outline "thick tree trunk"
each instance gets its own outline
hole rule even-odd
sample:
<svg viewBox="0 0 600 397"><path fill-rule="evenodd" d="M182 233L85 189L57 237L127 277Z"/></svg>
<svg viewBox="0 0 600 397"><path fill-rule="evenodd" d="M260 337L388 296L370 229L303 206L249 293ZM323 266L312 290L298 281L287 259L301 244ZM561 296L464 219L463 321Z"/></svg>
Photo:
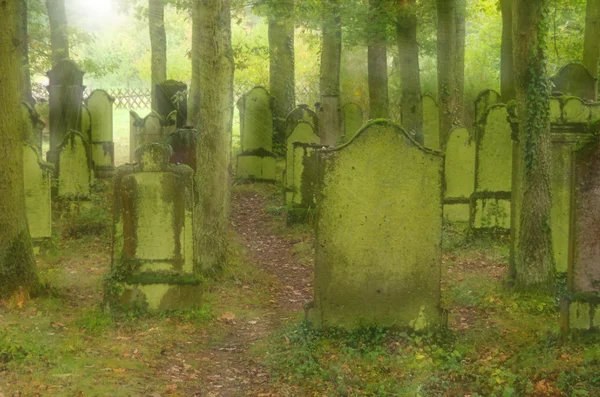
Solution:
<svg viewBox="0 0 600 397"><path fill-rule="evenodd" d="M151 45L151 84L152 110L158 111L156 95L156 86L167 79L167 45L165 28L164 23L164 5L163 0L149 0L149 9L148 13L149 25L149 30Z"/></svg>
<svg viewBox="0 0 600 397"><path fill-rule="evenodd" d="M503 101L505 103L516 98L513 68L513 58L512 33L513 29L512 14L512 6L513 0L500 0L503 26L502 27L501 58L501 71L500 75L501 81L501 93Z"/></svg>
<svg viewBox="0 0 600 397"><path fill-rule="evenodd" d="M457 91L457 105L458 109L457 120L458 124L464 124L464 81L465 59L466 33L466 0L456 0L456 53L455 57L456 61L455 75Z"/></svg>
<svg viewBox="0 0 600 397"><path fill-rule="evenodd" d="M218 269L226 264L227 256L227 235L230 194L230 182L229 178L231 134L233 114L233 76L234 70L233 53L231 45L231 33L230 0L195 0L193 6L194 45L191 62L198 63L197 73L192 76L192 85L199 101L198 117L196 127L200 134L197 146L197 171L195 175L196 196L194 233L195 257L195 267L197 272Z"/></svg>
<svg viewBox="0 0 600 397"><path fill-rule="evenodd" d="M284 0L279 3L274 13L269 17L269 29L268 33L269 43L270 69L270 93L275 97L274 110L274 118L275 146L280 148L285 147L285 129L284 131L285 120L289 112L293 110L295 106L295 77L294 54L294 22L293 18L294 6L293 0Z"/></svg>
<svg viewBox="0 0 600 397"><path fill-rule="evenodd" d="M18 5L19 0L8 0L3 3L0 18L0 80L0 136L2 143L0 148L0 217L0 299L4 299L16 293L27 293L37 286L35 261L25 213L23 175L23 142L19 92L19 77L20 53L17 27Z"/></svg>
<svg viewBox="0 0 600 397"><path fill-rule="evenodd" d="M598 78L598 63L600 55L600 0L587 0L585 31L584 44L583 63L593 77ZM597 91L597 83L596 85L596 93Z"/></svg>
<svg viewBox="0 0 600 397"><path fill-rule="evenodd" d="M34 105L35 102L33 98L31 87L31 82L29 60L28 31L28 14L27 1L23 0L18 2L18 6L19 8L17 16L18 30L18 39L21 52L20 79L20 84L19 88L21 93L21 99L24 101Z"/></svg>
<svg viewBox="0 0 600 397"><path fill-rule="evenodd" d="M368 53L368 75L369 97L369 119L384 118L389 118L388 78L387 63L387 27L385 23L385 14L382 8L385 0L369 0L371 33L369 38Z"/></svg>
<svg viewBox="0 0 600 397"><path fill-rule="evenodd" d="M419 51L417 39L417 27L416 4L416 0L407 0L403 5L398 16L397 31L397 35L400 70L401 88L402 92L401 103L401 117L403 127L416 138L419 142L423 143L423 113L421 97L421 89L419 63Z"/></svg>
<svg viewBox="0 0 600 397"><path fill-rule="evenodd" d="M52 62L54 64L61 60L69 57L68 25L66 16L65 5L65 0L46 0L46 5L50 24L51 36Z"/></svg>
<svg viewBox="0 0 600 397"><path fill-rule="evenodd" d="M513 12L514 27L513 36L513 53L519 121L519 152L516 159L517 172L512 175L517 185L517 194L513 197L517 210L513 221L519 223L515 226L518 239L512 272L515 278L516 287L521 290L538 290L551 293L554 286L554 260L552 251L551 228L551 154L549 108L549 84L545 70L546 32L543 32L545 0L515 0Z"/></svg>

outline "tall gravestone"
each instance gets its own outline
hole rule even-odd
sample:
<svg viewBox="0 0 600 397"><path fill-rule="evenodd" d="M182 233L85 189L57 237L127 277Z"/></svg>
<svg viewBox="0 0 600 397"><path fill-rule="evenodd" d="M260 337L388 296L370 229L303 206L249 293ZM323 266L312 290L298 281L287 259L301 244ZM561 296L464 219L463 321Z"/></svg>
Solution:
<svg viewBox="0 0 600 397"><path fill-rule="evenodd" d="M577 97L587 101L597 101L597 78L591 75L587 69L581 64L575 63L571 63L562 67L556 75L551 78L551 79L554 84L553 93Z"/></svg>
<svg viewBox="0 0 600 397"><path fill-rule="evenodd" d="M501 103L501 98L500 94L496 91L491 89L487 89L479 93L474 103L475 109L475 123L479 122L484 116L486 112L489 107L498 103Z"/></svg>
<svg viewBox="0 0 600 397"><path fill-rule="evenodd" d="M433 149L440 149L439 108L434 98L428 94L422 95L423 117L423 132L424 146Z"/></svg>
<svg viewBox="0 0 600 397"><path fill-rule="evenodd" d="M92 162L89 156L90 151L88 142L80 132L75 131L71 131L57 148L59 155L56 169L57 177L57 195L61 198L88 198L90 195L90 187L92 183Z"/></svg>
<svg viewBox="0 0 600 397"><path fill-rule="evenodd" d="M69 59L65 59L58 62L47 74L49 78L49 86L47 87L49 94L49 119L50 141L50 149L47 156L48 161L54 164L57 163L59 152L58 148L65 139L71 130L78 131L82 130L82 120L81 113L83 98L83 78L84 72L77 66L75 62Z"/></svg>
<svg viewBox="0 0 600 397"><path fill-rule="evenodd" d="M133 163L136 159L136 151L137 147L145 143L157 142L162 141L172 132L170 122L162 117L157 112L152 112L143 118L142 118L134 111L130 111L130 162Z"/></svg>
<svg viewBox="0 0 600 397"><path fill-rule="evenodd" d="M311 125L315 132L318 133L318 125L319 123L317 114L306 104L301 104L294 109L286 116L285 125L285 129L286 137L289 136L296 127L299 122L305 122Z"/></svg>
<svg viewBox="0 0 600 397"><path fill-rule="evenodd" d="M492 230L507 233L510 229L512 169L512 159L513 147L511 135L511 126L509 122L506 106L502 104L497 104L490 106L477 127L476 134L475 190L471 197L471 206L470 227L475 230Z"/></svg>
<svg viewBox="0 0 600 397"><path fill-rule="evenodd" d="M26 143L23 145L23 168L24 180L25 206L29 230L36 252L39 247L40 243L52 237L52 218L51 189L52 177L54 170L54 166L42 160L39 150L36 146Z"/></svg>
<svg viewBox="0 0 600 397"><path fill-rule="evenodd" d="M363 111L361 107L357 104L353 102L349 102L342 106L342 130L346 140L349 140L360 130L364 123Z"/></svg>
<svg viewBox="0 0 600 397"><path fill-rule="evenodd" d="M276 181L276 160L273 150L273 98L264 87L256 87L239 99L238 106L240 117L240 128L241 152L237 157L236 174L238 178L245 180Z"/></svg>
<svg viewBox="0 0 600 397"><path fill-rule="evenodd" d="M445 153L444 186L444 218L452 222L469 222L470 216L470 197L474 190L475 158L475 145L467 129L463 127L456 127L449 134Z"/></svg>
<svg viewBox="0 0 600 397"><path fill-rule="evenodd" d="M170 159L170 164L184 164L190 166L195 173L196 169L196 164L197 144L199 139L197 130L189 126L187 126L172 133L165 139L165 143L172 148L172 155Z"/></svg>
<svg viewBox="0 0 600 397"><path fill-rule="evenodd" d="M166 80L156 85L157 112L165 119L174 111L176 112L176 128L183 128L187 123L187 98L188 94L187 87L185 83L173 80Z"/></svg>
<svg viewBox="0 0 600 397"><path fill-rule="evenodd" d="M361 326L373 326L420 329L428 329L443 324L440 306L441 241L442 235L442 181L443 157L441 153L423 148L396 124L386 120L375 120L360 130L350 142L340 147L318 152L319 164L318 212L316 225L314 301L308 314L308 320L317 327L332 327L353 328Z"/></svg>
<svg viewBox="0 0 600 397"><path fill-rule="evenodd" d="M341 117L340 98L336 95L323 95L320 102L317 107L317 111L319 122L319 133L321 140L321 144L327 146L335 146L339 141L343 132L341 128Z"/></svg>
<svg viewBox="0 0 600 397"><path fill-rule="evenodd" d="M112 176L114 169L114 153L113 130L113 107L114 99L105 90L94 90L87 99L87 106L91 115L91 142L92 158L95 176L99 178L104 178Z"/></svg>
<svg viewBox="0 0 600 397"><path fill-rule="evenodd" d="M117 167L114 184L112 267L106 290L106 300L109 305L120 308L140 308L150 310L188 309L200 306L202 294L201 282L194 272L193 223L193 172L190 167L183 165L174 166L169 163L172 148L162 143L157 142L143 145L136 150L137 164Z"/></svg>

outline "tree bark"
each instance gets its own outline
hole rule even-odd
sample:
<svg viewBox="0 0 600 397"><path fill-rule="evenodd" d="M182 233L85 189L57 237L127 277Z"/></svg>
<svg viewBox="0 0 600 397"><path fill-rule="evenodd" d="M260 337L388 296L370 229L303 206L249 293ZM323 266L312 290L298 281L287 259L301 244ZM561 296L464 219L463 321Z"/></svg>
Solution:
<svg viewBox="0 0 600 397"><path fill-rule="evenodd" d="M196 129L200 132L197 147L197 171L195 175L195 184L196 196L194 234L195 256L195 268L198 273L220 268L226 264L227 256L227 236L230 193L230 182L229 177L231 134L233 114L233 79L234 67L231 34L230 0L195 0L193 4L193 21L194 39L192 57L192 62L198 64L197 71L192 77L192 85L199 101Z"/></svg>
<svg viewBox="0 0 600 397"><path fill-rule="evenodd" d="M27 0L22 0L18 2L17 22L19 46L21 51L20 80L20 85L19 87L21 95L21 99L26 102L27 102L33 106L35 102L32 94L31 85L31 80L29 60L28 29L28 15Z"/></svg>
<svg viewBox="0 0 600 397"><path fill-rule="evenodd" d="M164 21L164 5L163 0L149 0L149 9L148 13L149 25L149 30L151 46L151 106L153 111L158 111L158 106L156 96L157 85L167 79L167 45Z"/></svg>
<svg viewBox="0 0 600 397"><path fill-rule="evenodd" d="M0 299L5 299L16 293L22 292L26 294L37 286L37 279L35 261L26 219L23 177L23 136L20 109L19 86L19 77L20 53L17 27L18 5L19 0L6 0L0 7L0 66L0 130L1 143L0 150L0 212Z"/></svg>
<svg viewBox="0 0 600 397"><path fill-rule="evenodd" d="M369 119L384 118L389 118L388 78L387 63L387 27L385 23L385 17L383 7L385 0L369 0L370 15L369 22L371 29L368 48L368 75L369 97Z"/></svg>
<svg viewBox="0 0 600 397"><path fill-rule="evenodd" d="M513 53L519 121L519 152L515 161L517 169L513 176L513 184L517 184L516 194L513 198L517 209L513 221L519 223L514 226L517 236L516 250L512 272L517 289L552 292L554 285L554 259L552 250L551 229L551 153L549 107L550 89L545 67L546 35L544 18L545 0L516 0L513 4L513 19L514 23L513 40Z"/></svg>
<svg viewBox="0 0 600 397"><path fill-rule="evenodd" d="M398 15L397 30L397 36L400 70L401 92L401 112L402 126L420 142L423 143L423 113L421 95L421 89L419 63L419 51L417 39L417 27L416 4L416 0L408 0L403 3Z"/></svg>
<svg viewBox="0 0 600 397"><path fill-rule="evenodd" d="M500 75L501 83L501 94L503 102L505 103L516 98L513 65L513 56L512 33L513 29L512 14L512 6L513 0L500 0L502 17L502 31L501 54L501 71Z"/></svg>
<svg viewBox="0 0 600 397"><path fill-rule="evenodd" d="M598 62L600 55L600 0L587 0L586 17L584 42L583 63L593 77L598 78ZM597 95L597 82L596 84L595 90Z"/></svg>
<svg viewBox="0 0 600 397"><path fill-rule="evenodd" d="M464 124L464 81L465 59L466 33L466 0L456 0L456 48L457 48L455 57L456 63L455 75L457 91L457 105L458 109L457 116L457 122L460 124Z"/></svg>
<svg viewBox="0 0 600 397"><path fill-rule="evenodd" d="M269 44L270 68L270 93L275 97L274 108L274 118L275 146L280 148L285 147L285 120L289 112L293 110L295 106L295 77L294 54L294 22L293 18L294 8L294 4L293 0L285 0L280 2L269 17L269 28L268 32Z"/></svg>
<svg viewBox="0 0 600 397"><path fill-rule="evenodd" d="M69 57L68 23L67 22L64 0L46 0L46 5L49 19L51 35L51 39L52 61L53 65L57 63L61 60Z"/></svg>

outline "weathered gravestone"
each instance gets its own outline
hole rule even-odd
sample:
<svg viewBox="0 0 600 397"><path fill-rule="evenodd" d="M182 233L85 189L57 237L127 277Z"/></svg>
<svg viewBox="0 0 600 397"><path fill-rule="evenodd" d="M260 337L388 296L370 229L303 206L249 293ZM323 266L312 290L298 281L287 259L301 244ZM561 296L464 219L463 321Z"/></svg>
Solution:
<svg viewBox="0 0 600 397"><path fill-rule="evenodd" d="M481 121L489 107L498 103L501 103L501 98L500 94L496 91L491 89L487 89L479 93L474 103L475 107L475 123Z"/></svg>
<svg viewBox="0 0 600 397"><path fill-rule="evenodd" d="M469 222L470 216L470 197L474 190L475 156L475 146L467 129L463 127L457 127L450 132L447 143L445 155L445 166L444 175L445 181L444 188L444 218L452 222Z"/></svg>
<svg viewBox="0 0 600 397"><path fill-rule="evenodd" d="M49 92L49 119L50 141L50 149L47 156L48 161L54 164L57 163L59 152L58 148L65 139L71 130L77 131L81 131L81 112L84 86L83 85L83 77L84 73L71 59L65 59L58 62L47 74L49 78L49 85L47 88Z"/></svg>
<svg viewBox="0 0 600 397"><path fill-rule="evenodd" d="M34 246L37 250L41 242L52 237L52 220L51 189L52 177L55 167L51 164L43 161L38 148L26 142L23 147L23 160L24 182L25 202L26 212L29 230Z"/></svg>
<svg viewBox="0 0 600 397"><path fill-rule="evenodd" d="M81 132L88 142L92 142L92 123L91 119L92 119L90 111L88 107L84 104L82 105L81 118L82 116L81 126Z"/></svg>
<svg viewBox="0 0 600 397"><path fill-rule="evenodd" d="M471 204L470 225L474 230L492 230L506 233L510 228L510 209L512 174L512 160L513 146L511 136L511 126L509 122L506 106L502 104L498 104L490 106L477 127L476 144L475 190L470 199Z"/></svg>
<svg viewBox="0 0 600 397"><path fill-rule="evenodd" d="M342 106L342 131L344 135L346 140L349 140L360 130L364 123L363 111L361 107L357 104L353 102L349 102Z"/></svg>
<svg viewBox="0 0 600 397"><path fill-rule="evenodd" d="M166 138L165 143L172 148L172 155L170 159L170 164L184 164L190 166L195 173L196 169L196 158L198 137L198 133L192 126L187 126L172 133Z"/></svg>
<svg viewBox="0 0 600 397"><path fill-rule="evenodd" d="M275 181L276 177L276 160L273 151L273 98L264 87L256 87L240 98L237 105L240 113L240 128L241 152L237 157L236 176L241 179L250 180Z"/></svg>
<svg viewBox="0 0 600 397"><path fill-rule="evenodd" d="M596 101L597 97L597 78L591 75L587 69L581 64L575 63L571 63L562 67L556 75L551 78L552 82L554 83L553 94L559 94L577 97L589 101Z"/></svg>
<svg viewBox="0 0 600 397"><path fill-rule="evenodd" d="M202 289L199 278L195 276L193 261L193 171L186 165L170 166L171 148L163 143L156 142L140 146L136 152L137 164L117 167L114 186L112 269L106 289L106 302L113 307L140 308L151 310L186 309L198 307L201 301Z"/></svg>
<svg viewBox="0 0 600 397"><path fill-rule="evenodd" d="M443 156L438 152L421 147L400 127L388 120L378 120L368 124L347 144L334 149L319 151L319 175L318 210L316 226L315 291L313 306L308 313L308 320L317 327L335 327L352 328L362 326L409 328L416 330L430 329L443 323L440 306L441 241L442 235L442 182Z"/></svg>
<svg viewBox="0 0 600 397"><path fill-rule="evenodd" d="M114 169L114 153L113 130L113 105L114 99L105 90L94 90L87 99L87 104L91 117L91 142L92 158L95 176L99 178L104 178L112 176Z"/></svg>
<svg viewBox="0 0 600 397"><path fill-rule="evenodd" d="M296 127L299 122L305 122L311 125L311 126L316 133L318 133L318 123L319 123L317 114L306 104L300 104L287 115L285 122L285 131L286 137L289 136Z"/></svg>
<svg viewBox="0 0 600 397"><path fill-rule="evenodd" d="M21 102L21 108L22 118L24 125L23 140L37 147L41 154L42 146L42 133L44 126L43 122L33 106L26 102Z"/></svg>
<svg viewBox="0 0 600 397"><path fill-rule="evenodd" d="M170 122L162 117L156 112L152 112L142 119L135 111L130 111L130 162L133 163L136 159L136 150L138 146L147 143L163 141L171 132L172 127Z"/></svg>
<svg viewBox="0 0 600 397"><path fill-rule="evenodd" d="M304 164L303 161L306 147L296 146L296 144L305 144L309 146L319 144L320 138L309 123L300 121L292 132L286 139L287 144L286 155L286 166L285 177L286 195L285 200L288 213L288 222L296 219L301 220L306 210L302 204L302 195L301 190Z"/></svg>
<svg viewBox="0 0 600 397"><path fill-rule="evenodd" d="M423 116L423 130L424 146L433 149L439 149L440 145L439 108L434 98L428 94L422 96Z"/></svg>
<svg viewBox="0 0 600 397"><path fill-rule="evenodd" d="M316 107L319 121L319 125L318 129L321 140L321 144L327 146L335 146L341 137L343 132L341 128L341 119L340 98L336 95L322 95L320 101Z"/></svg>
<svg viewBox="0 0 600 397"><path fill-rule="evenodd" d="M166 80L156 85L157 112L164 118L167 119L171 113L175 111L176 119L176 128L183 128L187 122L187 86L185 83L173 80Z"/></svg>
<svg viewBox="0 0 600 397"><path fill-rule="evenodd" d="M86 139L80 132L75 131L71 131L57 148L59 153L58 162L56 169L58 186L57 191L58 198L87 198L90 194L90 186L92 182L92 163L89 154L89 145Z"/></svg>

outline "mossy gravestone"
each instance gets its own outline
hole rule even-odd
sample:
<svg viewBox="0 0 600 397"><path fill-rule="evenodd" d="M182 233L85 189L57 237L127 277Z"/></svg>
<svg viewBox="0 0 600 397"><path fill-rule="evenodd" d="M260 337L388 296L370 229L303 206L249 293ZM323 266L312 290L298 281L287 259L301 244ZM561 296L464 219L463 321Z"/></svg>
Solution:
<svg viewBox="0 0 600 397"><path fill-rule="evenodd" d="M587 69L581 64L575 63L571 63L562 67L557 74L553 77L551 79L554 84L553 93L559 93L565 95L577 97L589 101L596 101L597 95L597 78L591 75Z"/></svg>
<svg viewBox="0 0 600 397"><path fill-rule="evenodd" d="M285 129L286 137L289 136L296 127L299 122L305 122L311 125L311 126L316 133L318 133L318 123L319 123L317 114L312 110L305 104L300 104L287 115L285 123Z"/></svg>
<svg viewBox="0 0 600 397"><path fill-rule="evenodd" d="M475 230L491 230L506 232L510 229L510 208L512 173L512 147L511 128L506 107L503 103L490 106L477 127L476 142L475 191L471 196L471 208L470 225Z"/></svg>
<svg viewBox="0 0 600 397"><path fill-rule="evenodd" d="M106 288L106 297L108 305L121 308L140 308L148 310L188 309L200 306L202 291L200 280L195 276L193 261L193 171L186 165L170 166L171 148L163 143L149 143L137 149L137 164L117 167L114 189L113 252L111 273Z"/></svg>
<svg viewBox="0 0 600 397"><path fill-rule="evenodd" d="M99 178L104 178L112 176L114 169L114 153L113 130L113 107L114 99L105 90L94 90L87 99L87 105L91 115L91 142L92 158L95 176Z"/></svg>
<svg viewBox="0 0 600 397"><path fill-rule="evenodd" d="M377 120L365 126L348 144L335 149L319 151L319 169L318 210L316 227L315 292L314 307L308 312L308 319L314 326L352 328L363 326L379 326L422 330L441 325L440 290L442 216L442 182L443 156L438 152L423 148L396 124L386 120Z"/></svg>
<svg viewBox="0 0 600 397"><path fill-rule="evenodd" d="M26 142L23 147L23 162L24 180L25 202L26 212L30 234L36 250L41 242L52 237L52 217L51 194L51 183L54 166L43 161L38 148Z"/></svg>
<svg viewBox="0 0 600 397"><path fill-rule="evenodd" d="M88 198L90 194L90 186L92 182L92 177L91 160L89 156L89 144L83 135L79 132L72 130L58 147L59 156L56 171L58 184L57 195L61 198Z"/></svg>
<svg viewBox="0 0 600 397"><path fill-rule="evenodd" d="M440 145L439 108L435 100L431 95L427 94L422 96L423 116L423 130L424 146L433 149L439 149Z"/></svg>
<svg viewBox="0 0 600 397"><path fill-rule="evenodd" d="M130 162L132 163L136 161L136 150L138 146L147 143L163 141L172 132L170 129L170 123L156 112L152 112L142 119L136 112L130 110Z"/></svg>
<svg viewBox="0 0 600 397"><path fill-rule="evenodd" d="M492 89L488 89L479 93L474 103L475 105L475 121L478 122L483 118L486 112L489 107L498 103L501 103L501 97L499 93Z"/></svg>
<svg viewBox="0 0 600 397"><path fill-rule="evenodd" d="M276 180L276 160L273 151L273 97L262 87L256 87L239 99L238 104L240 116L240 128L241 152L237 157L236 174L238 178L248 180L272 181Z"/></svg>
<svg viewBox="0 0 600 397"><path fill-rule="evenodd" d="M445 166L444 175L445 181L444 188L444 218L452 222L469 222L470 216L470 197L474 190L475 154L475 145L471 138L467 129L463 127L457 127L450 132L447 143L445 155Z"/></svg>
<svg viewBox="0 0 600 397"><path fill-rule="evenodd" d="M349 102L342 106L342 131L346 140L350 140L361 128L364 124L363 110L359 105L353 102Z"/></svg>
<svg viewBox="0 0 600 397"><path fill-rule="evenodd" d="M307 210L302 205L302 196L301 194L304 163L303 161L305 152L301 146L295 144L315 145L320 142L320 138L309 123L300 121L292 132L286 139L286 166L285 177L286 195L285 199L289 220L299 218L303 218L303 216L296 213L302 213Z"/></svg>

